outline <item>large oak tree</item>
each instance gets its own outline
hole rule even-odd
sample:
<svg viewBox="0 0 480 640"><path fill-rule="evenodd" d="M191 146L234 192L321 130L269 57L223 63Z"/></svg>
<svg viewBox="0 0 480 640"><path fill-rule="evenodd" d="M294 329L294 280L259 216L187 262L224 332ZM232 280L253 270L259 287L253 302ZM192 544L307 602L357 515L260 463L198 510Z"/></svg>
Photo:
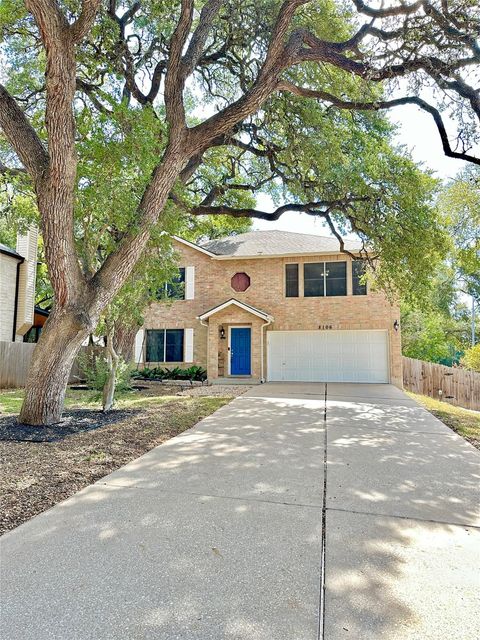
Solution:
<svg viewBox="0 0 480 640"><path fill-rule="evenodd" d="M374 112L413 104L433 117L446 155L480 164L470 149L477 139L480 102L477 88L480 53L476 38L480 23L474 0L404 2L369 6L358 0L351 4L309 0L264 1L148 2L25 0L26 14L15 0L8 1L0 22L6 44L1 56L29 57L31 75L10 70L12 77L0 89L0 125L21 166L2 161L1 172L12 177L26 170L33 186L40 215L47 264L55 298L54 308L34 354L20 419L28 424L47 424L60 420L69 369L84 338L93 331L102 312L124 286L148 244L152 229L166 227L174 212L276 219L287 209L322 217L340 240L345 225L388 250L399 266L398 281L412 273L405 265L427 264L431 255L419 241L418 232L434 234L426 207L411 194L429 191L428 178L388 146L388 124ZM90 124L85 128L86 113L93 113L94 124L111 146L119 135L132 140L131 151L149 141L147 156L128 176L135 206L116 221L114 211L107 227L112 242L86 266L78 242L78 221L87 219L90 192L108 193L108 180L78 161L79 149L92 143ZM284 193L292 200L270 213L254 208L250 195L262 189L278 197ZM456 123L454 132L444 125L445 114ZM131 136L139 122L141 131ZM237 197L249 193L250 201ZM404 245L411 250L406 260Z"/></svg>

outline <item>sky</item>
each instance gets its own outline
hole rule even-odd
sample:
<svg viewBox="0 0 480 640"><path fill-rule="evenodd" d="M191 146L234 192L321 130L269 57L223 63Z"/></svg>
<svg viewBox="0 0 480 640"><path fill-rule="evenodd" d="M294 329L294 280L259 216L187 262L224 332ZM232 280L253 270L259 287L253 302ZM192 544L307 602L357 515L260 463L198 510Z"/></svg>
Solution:
<svg viewBox="0 0 480 640"><path fill-rule="evenodd" d="M412 105L408 105L390 111L389 116L393 123L400 125L396 142L406 145L415 161L422 164L425 169L433 170L436 177L446 180L454 177L456 173L462 169L466 163L445 156L442 147L438 132L431 116ZM291 212L283 215L278 221L272 222L260 220L254 220L253 229L274 229L321 235L331 235L321 221L305 214ZM269 197L262 195L258 198L257 204L258 208L268 211L275 209Z"/></svg>

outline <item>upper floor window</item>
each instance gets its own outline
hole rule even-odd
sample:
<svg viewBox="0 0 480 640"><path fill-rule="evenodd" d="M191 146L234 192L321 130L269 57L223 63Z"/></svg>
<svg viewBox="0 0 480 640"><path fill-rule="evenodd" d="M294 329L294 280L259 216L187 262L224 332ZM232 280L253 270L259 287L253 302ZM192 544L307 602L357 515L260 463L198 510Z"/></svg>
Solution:
<svg viewBox="0 0 480 640"><path fill-rule="evenodd" d="M352 263L352 291L353 295L367 295L367 288L366 283L362 282L362 277L365 273L366 264L364 260L354 260Z"/></svg>
<svg viewBox="0 0 480 640"><path fill-rule="evenodd" d="M160 330L147 330L146 335L146 362L183 362L184 358L184 329L164 329Z"/></svg>
<svg viewBox="0 0 480 640"><path fill-rule="evenodd" d="M347 294L346 277L346 262L339 262L304 263L304 297L344 296Z"/></svg>
<svg viewBox="0 0 480 640"><path fill-rule="evenodd" d="M295 264L285 264L285 287L286 285L285 293L286 297L299 297L299 289L298 272L299 274L298 264Z"/></svg>
<svg viewBox="0 0 480 640"><path fill-rule="evenodd" d="M159 297L165 297L170 299L174 299L181 300L185 299L185 267L178 268L178 274L169 282L165 284L165 288L164 292L158 292L160 293Z"/></svg>

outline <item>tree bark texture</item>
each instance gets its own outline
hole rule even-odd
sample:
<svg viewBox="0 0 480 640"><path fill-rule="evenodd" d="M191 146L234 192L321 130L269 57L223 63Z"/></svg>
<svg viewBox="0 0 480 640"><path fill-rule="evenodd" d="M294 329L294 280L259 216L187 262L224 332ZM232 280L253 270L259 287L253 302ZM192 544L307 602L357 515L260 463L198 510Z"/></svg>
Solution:
<svg viewBox="0 0 480 640"><path fill-rule="evenodd" d="M110 410L113 406L116 383L116 377L119 361L119 357L114 348L113 343L113 331L110 331L107 336L107 340L106 349L107 353L106 360L108 368L108 376L103 391L103 411L106 412Z"/></svg>
<svg viewBox="0 0 480 640"><path fill-rule="evenodd" d="M116 323L114 339L113 341L115 350L119 357L120 357L128 364L134 361L134 343L136 334L139 328L138 325L132 325L122 322Z"/></svg>
<svg viewBox="0 0 480 640"><path fill-rule="evenodd" d="M74 311L54 310L44 327L39 341L33 353L29 374L25 390L25 395L19 419L21 423L32 425L47 425L60 422L63 410L66 390L71 369L76 356L83 342L88 336L91 329L79 320Z"/></svg>

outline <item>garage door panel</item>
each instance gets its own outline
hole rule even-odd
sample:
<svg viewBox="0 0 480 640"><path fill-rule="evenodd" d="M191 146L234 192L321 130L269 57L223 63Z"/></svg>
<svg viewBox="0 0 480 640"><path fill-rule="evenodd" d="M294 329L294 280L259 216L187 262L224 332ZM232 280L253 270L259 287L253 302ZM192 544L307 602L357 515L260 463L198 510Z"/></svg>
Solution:
<svg viewBox="0 0 480 640"><path fill-rule="evenodd" d="M358 331L329 331L283 332L269 331L267 339L268 379L272 381L339 382L370 382L375 383L388 382L388 358L387 331Z"/></svg>

